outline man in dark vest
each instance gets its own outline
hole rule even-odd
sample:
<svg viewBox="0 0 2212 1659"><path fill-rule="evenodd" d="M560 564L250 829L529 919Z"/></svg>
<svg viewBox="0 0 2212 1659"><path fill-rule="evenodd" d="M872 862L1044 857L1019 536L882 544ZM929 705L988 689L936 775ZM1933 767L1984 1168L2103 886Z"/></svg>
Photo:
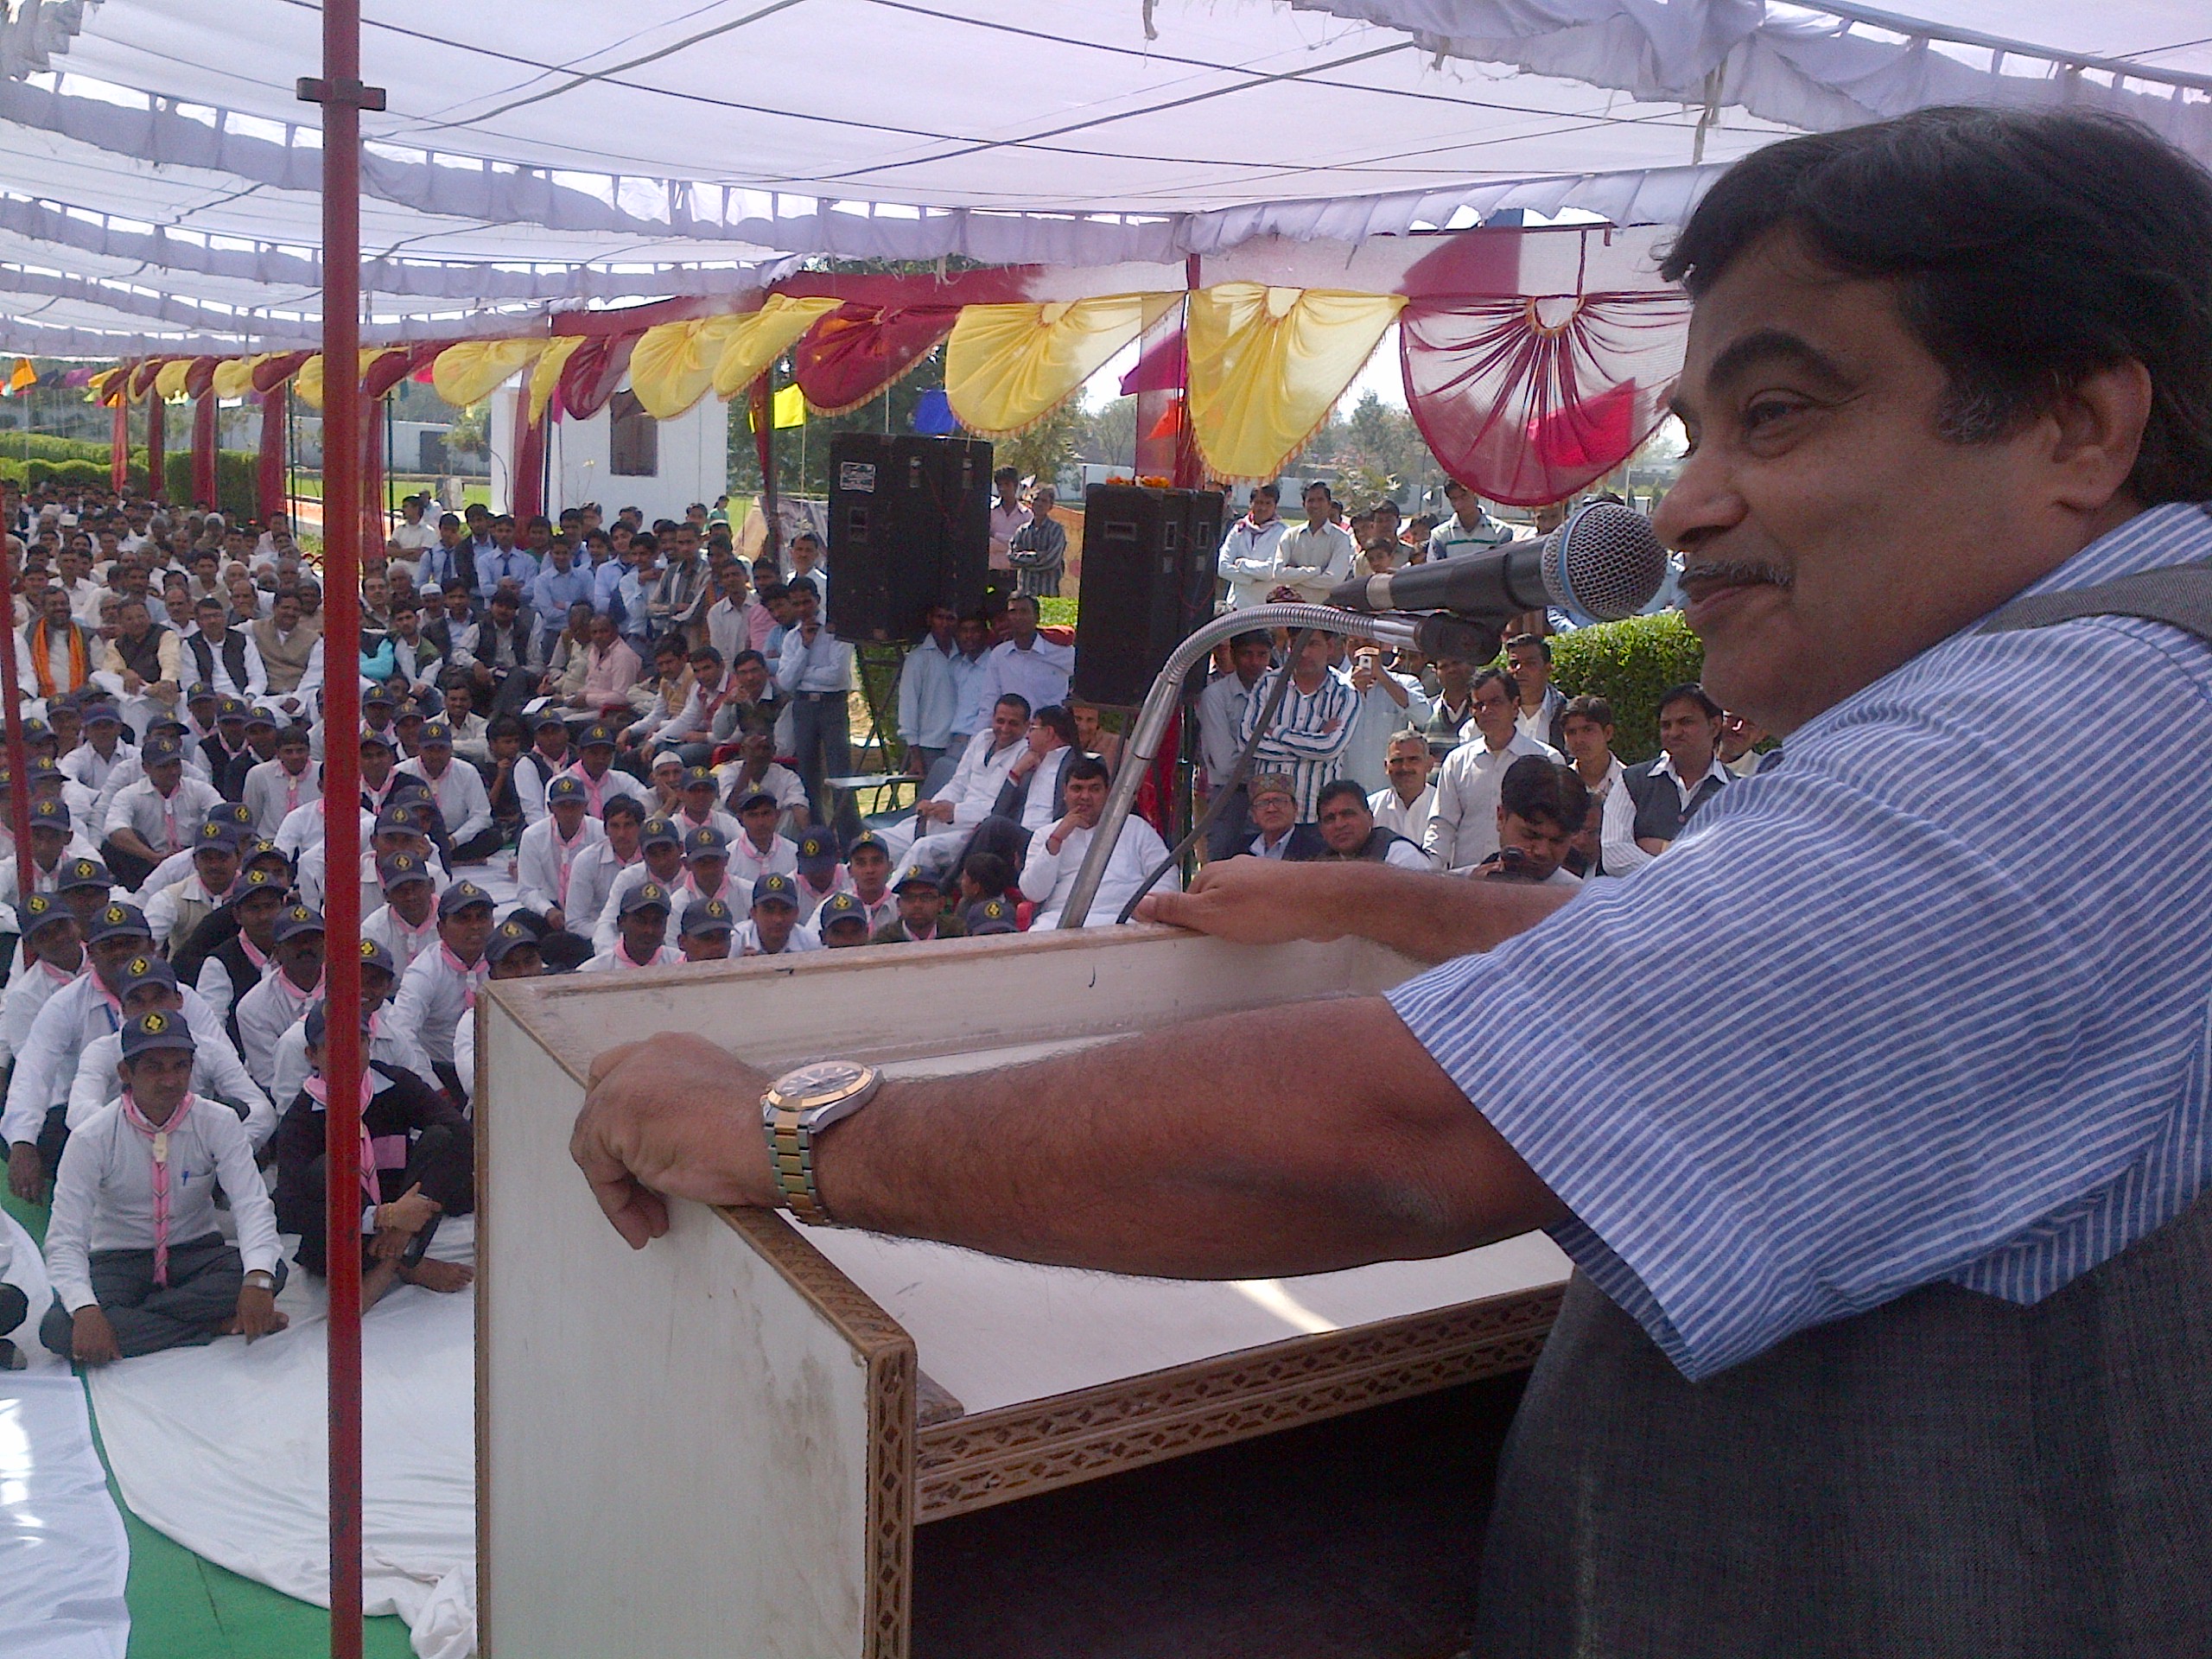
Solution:
<svg viewBox="0 0 2212 1659"><path fill-rule="evenodd" d="M1623 771L1619 787L1607 794L1602 827L1603 874L1624 877L1659 856L1678 837L1693 817L1735 779L1715 758L1722 710L1699 685L1681 683L1663 693L1658 715L1662 753Z"/></svg>
<svg viewBox="0 0 2212 1659"><path fill-rule="evenodd" d="M1342 778L1324 786L1319 793L1317 824L1321 848L1317 853L1294 849L1285 855L1288 860L1368 860L1412 870L1429 871L1435 868L1416 842L1377 824L1360 783Z"/></svg>
<svg viewBox="0 0 2212 1659"><path fill-rule="evenodd" d="M192 666L188 677L213 688L220 696L233 696L251 702L259 700L267 686L265 671L251 639L242 631L230 627L225 607L218 601L205 598L195 604L198 629L184 637L183 646Z"/></svg>
<svg viewBox="0 0 2212 1659"><path fill-rule="evenodd" d="M791 1208L810 1219L1095 1270L1241 1280L1447 1254L1542 1227L1577 1268L1500 1461L1471 1637L1483 1659L1607 1656L2150 1659L2204 1650L2212 1623L2212 175L2139 125L2061 108L1936 110L1758 148L1712 183L1663 261L1694 305L1673 403L1691 444L1653 527L1675 550L1707 690L1784 739L1784 762L1720 791L1677 849L1597 894L1341 864L1230 860L1138 913L1260 945L1361 933L1439 966L1378 996L1253 1007L1029 1064L940 1079L853 1072L776 1116L804 1167L780 1182L760 1133L763 1094L778 1085L706 1036L662 1034L600 1054L572 1146L602 1210L636 1248L666 1227L668 1198ZM2157 767L2082 764L2081 687L2100 690L2099 754L2156 752ZM1684 1052L1685 1015L1730 1023Z"/></svg>

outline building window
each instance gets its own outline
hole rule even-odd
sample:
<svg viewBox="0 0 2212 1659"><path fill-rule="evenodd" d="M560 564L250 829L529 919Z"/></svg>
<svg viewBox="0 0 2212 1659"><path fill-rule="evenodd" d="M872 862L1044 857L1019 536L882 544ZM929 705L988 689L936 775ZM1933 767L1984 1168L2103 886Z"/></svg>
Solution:
<svg viewBox="0 0 2212 1659"><path fill-rule="evenodd" d="M658 422L645 410L634 393L626 389L616 391L609 405L610 431L610 473L615 475L651 477L658 475Z"/></svg>

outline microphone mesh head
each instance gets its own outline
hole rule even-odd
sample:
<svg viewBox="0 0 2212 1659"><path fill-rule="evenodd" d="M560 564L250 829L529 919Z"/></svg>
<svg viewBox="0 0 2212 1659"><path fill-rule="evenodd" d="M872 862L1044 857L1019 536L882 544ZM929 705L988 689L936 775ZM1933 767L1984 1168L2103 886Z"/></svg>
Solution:
<svg viewBox="0 0 2212 1659"><path fill-rule="evenodd" d="M1581 620L1607 622L1638 613L1658 594L1668 568L1665 550L1646 518L1629 506L1599 501L1578 509L1546 542L1541 565L1543 582L1554 602Z"/></svg>

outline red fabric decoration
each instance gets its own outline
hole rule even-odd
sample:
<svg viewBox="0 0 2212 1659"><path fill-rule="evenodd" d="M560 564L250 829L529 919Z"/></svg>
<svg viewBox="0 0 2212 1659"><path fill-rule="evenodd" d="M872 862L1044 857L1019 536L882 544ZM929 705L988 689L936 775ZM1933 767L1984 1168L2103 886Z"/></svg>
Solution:
<svg viewBox="0 0 2212 1659"><path fill-rule="evenodd" d="M284 386L314 353L309 352L296 352L283 354L256 365L251 372L251 383L254 391L265 395Z"/></svg>
<svg viewBox="0 0 2212 1659"><path fill-rule="evenodd" d="M203 504L212 507L217 503L216 464L215 455L217 400L211 391L195 397L193 407L191 448L192 494L195 506Z"/></svg>
<svg viewBox="0 0 2212 1659"><path fill-rule="evenodd" d="M402 381L418 371L429 369L448 342L421 343L404 348L396 348L372 360L363 376L363 390L372 401L382 397Z"/></svg>
<svg viewBox="0 0 2212 1659"><path fill-rule="evenodd" d="M188 396L196 399L205 397L211 392L218 359L212 357L194 359L187 376L185 390Z"/></svg>
<svg viewBox="0 0 2212 1659"><path fill-rule="evenodd" d="M531 421L530 397L526 381L516 397L514 457L509 510L519 526L543 512L543 474L547 420ZM547 419L552 415L549 404Z"/></svg>
<svg viewBox="0 0 2212 1659"><path fill-rule="evenodd" d="M1535 507L1563 500L1624 462L1659 424L1682 359L1689 310L1687 298L1668 291L1414 302L1400 317L1402 367L1408 407L1424 439L1446 472L1488 500Z"/></svg>
<svg viewBox="0 0 2212 1659"><path fill-rule="evenodd" d="M589 338L575 350L562 370L553 406L562 409L569 418L587 419L597 414L611 400L628 367L632 351L639 336L633 334Z"/></svg>
<svg viewBox="0 0 2212 1659"><path fill-rule="evenodd" d="M286 394L280 390L261 396L262 420L256 473L256 490L258 512L264 524L273 514L288 512L286 467Z"/></svg>
<svg viewBox="0 0 2212 1659"><path fill-rule="evenodd" d="M157 500L167 501L165 454L165 404L158 397L152 397L148 403L148 489L149 496Z"/></svg>
<svg viewBox="0 0 2212 1659"><path fill-rule="evenodd" d="M126 488L128 458L128 402L120 396L110 399L111 412L111 490L119 496Z"/></svg>
<svg viewBox="0 0 2212 1659"><path fill-rule="evenodd" d="M950 333L960 310L957 306L873 307L849 303L819 319L799 340L793 352L794 377L814 410L825 416L843 413L868 403L910 371Z"/></svg>

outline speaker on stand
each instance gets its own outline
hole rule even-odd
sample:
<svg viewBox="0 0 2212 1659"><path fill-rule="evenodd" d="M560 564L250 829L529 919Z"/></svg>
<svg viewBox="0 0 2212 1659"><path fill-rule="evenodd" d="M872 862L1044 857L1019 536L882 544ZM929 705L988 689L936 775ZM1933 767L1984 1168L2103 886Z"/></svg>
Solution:
<svg viewBox="0 0 2212 1659"><path fill-rule="evenodd" d="M1140 704L1175 645L1212 614L1216 565L1225 501L1220 493L1127 485L1093 485L1085 495L1082 574L1073 692L1086 701L1119 707Z"/></svg>

